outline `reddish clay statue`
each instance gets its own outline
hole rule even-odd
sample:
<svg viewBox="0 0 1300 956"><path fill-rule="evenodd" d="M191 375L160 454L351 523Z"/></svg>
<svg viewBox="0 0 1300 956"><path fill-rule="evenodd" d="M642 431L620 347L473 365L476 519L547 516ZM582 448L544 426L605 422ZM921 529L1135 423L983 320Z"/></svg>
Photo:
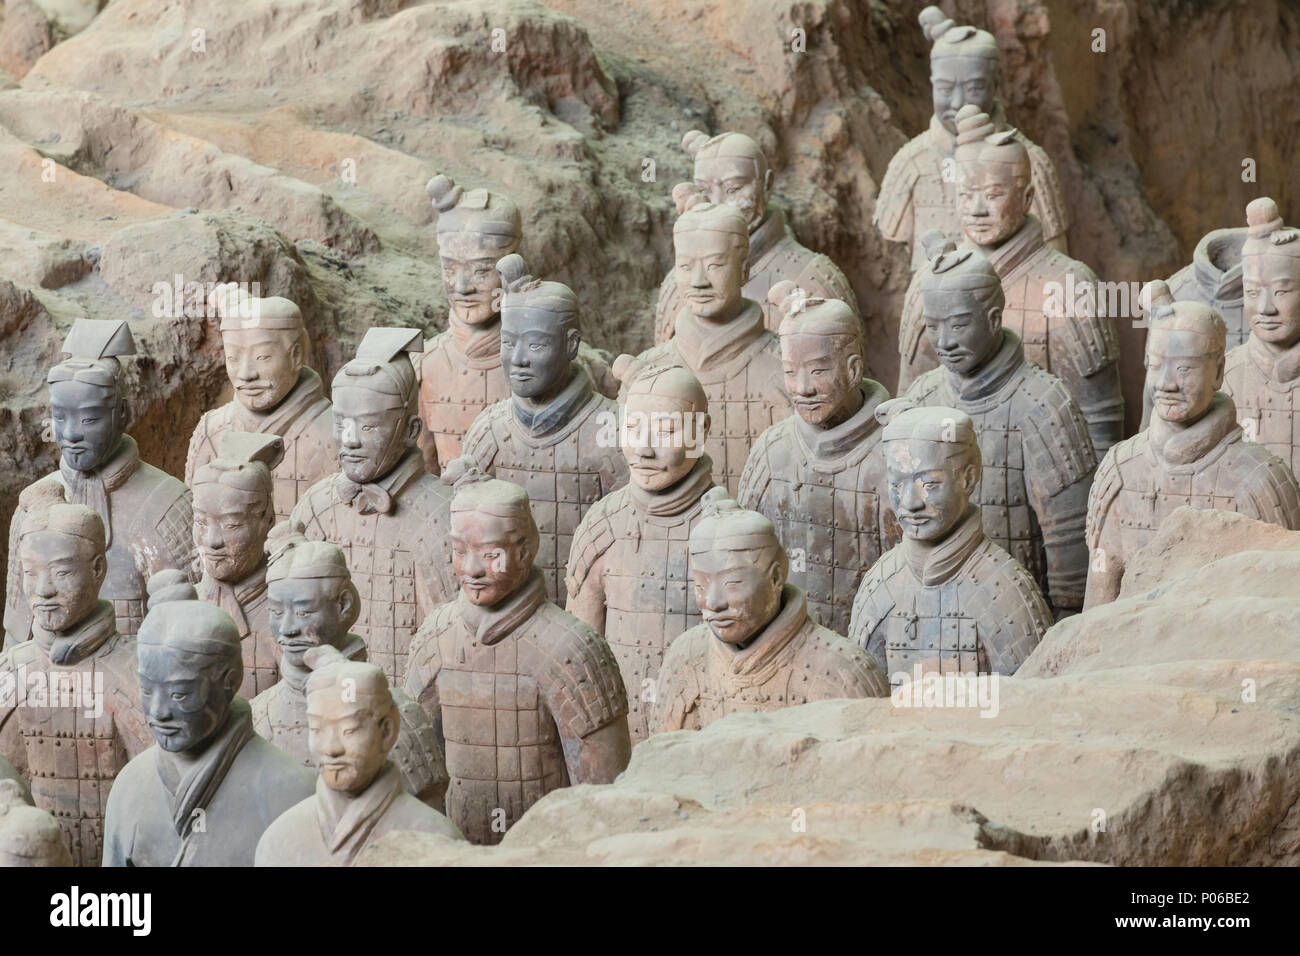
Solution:
<svg viewBox="0 0 1300 956"><path fill-rule="evenodd" d="M744 510L719 487L704 496L704 515L690 535L690 567L694 594L704 620L672 641L659 676L654 730L698 730L731 713L772 711L818 700L880 696L888 693L888 683L872 657L809 617L803 590L787 582L788 561L771 522L756 512Z"/></svg>
<svg viewBox="0 0 1300 956"><path fill-rule="evenodd" d="M1096 466L1095 453L1080 408L1059 379L1026 360L1020 337L1001 326L1003 295L1000 279L984 255L970 246L957 251L950 240L938 245L920 277L925 331L943 366L920 376L905 395L913 404L957 408L972 417L982 452L982 477L972 496L981 509L984 532L1030 571L1059 616L1081 607L1089 560L1083 535L1088 492Z"/></svg>
<svg viewBox="0 0 1300 956"><path fill-rule="evenodd" d="M848 638L868 650L887 672L894 687L930 672L1013 674L1033 650L1052 621L1051 614L1032 576L1021 564L984 534L980 509L970 497L982 475L980 438L970 417L957 409L938 406L914 409L904 399L883 404L876 413L885 423L882 439L887 464L890 499L905 534L901 543L883 556L864 576L854 605Z"/></svg>
<svg viewBox="0 0 1300 956"><path fill-rule="evenodd" d="M682 147L694 160L694 185L711 203L732 205L742 213L749 227L743 296L764 308L767 329L775 331L782 317L777 310L769 307L768 290L780 280L792 280L809 295L842 300L857 314L856 298L846 278L830 259L801 245L794 236L781 209L769 204L773 175L765 156L756 142L744 134L728 132L712 137L698 130L690 130L682 138ZM673 269L661 283L655 318L655 342L663 342L675 335L675 321L685 302Z"/></svg>
<svg viewBox="0 0 1300 956"><path fill-rule="evenodd" d="M1087 543L1091 553L1085 608L1117 599L1128 559L1154 536L1164 518L1180 506L1233 511L1291 529L1300 528L1300 490L1290 467L1263 446L1244 440L1233 398L1219 390L1224 380L1226 331L1221 316L1204 303L1174 301L1166 283L1157 280L1144 287L1143 296L1149 323L1146 349L1147 389L1154 395L1154 412L1149 428L1111 448L1099 467L1088 504Z"/></svg>
<svg viewBox="0 0 1300 956"><path fill-rule="evenodd" d="M706 391L713 421L706 450L713 462L715 482L734 494L752 444L767 427L791 415L790 400L783 389L778 339L766 326L761 306L743 295L750 224L735 206L712 204L690 184L682 183L672 192L680 215L673 229L676 258L675 276L684 306L677 315L674 338L643 352L637 361L648 365L679 365L692 370Z"/></svg>
<svg viewBox="0 0 1300 956"><path fill-rule="evenodd" d="M498 261L518 250L522 233L520 213L510 198L485 189L465 190L443 175L435 176L426 186L437 217L437 233L444 287L449 305L448 328L426 343L420 371L419 413L424 426L420 443L427 469L436 476L441 464L460 456L463 438L478 414L487 407L510 398L511 393L502 362L500 311L501 278L496 268ZM574 359L586 369L596 390L613 398L617 387L604 354L582 342Z"/></svg>
<svg viewBox="0 0 1300 956"><path fill-rule="evenodd" d="M360 599L347 567L343 550L330 542L311 541L288 521L277 526L268 542L269 559L266 575L270 629L281 650L280 682L251 700L254 727L258 734L304 765L315 767L308 740L308 705L306 688L310 671L305 658L314 647L327 646L339 652L340 659L364 662L368 653L361 637L347 632L359 615ZM435 730L422 708L398 689L391 693L402 720L390 754L406 791L436 809L441 809L448 779Z"/></svg>
<svg viewBox="0 0 1300 956"><path fill-rule="evenodd" d="M190 492L179 480L140 460L136 442L125 432L131 415L118 356L135 354L134 344L126 321L77 319L62 348L68 357L49 371L51 429L61 454L60 469L23 490L11 522L5 612L6 647L31 636L31 614L22 592L16 546L30 499L48 500L52 492L72 503L88 505L99 514L106 532L108 569L99 595L113 603L119 634L133 637L144 614L147 578L159 569L178 568L197 580L200 565L192 541Z"/></svg>
<svg viewBox="0 0 1300 956"><path fill-rule="evenodd" d="M785 382L797 414L765 430L755 443L741 478L738 500L743 507L762 513L774 526L790 561L790 582L805 590L810 617L838 633L846 633L852 604L861 576L900 535L889 509L875 408L890 396L884 387L865 376L864 342L860 321L845 302L804 297L791 281L775 285L770 293L784 316L779 333Z"/></svg>
<svg viewBox="0 0 1300 956"><path fill-rule="evenodd" d="M63 832L55 818L45 811L30 805L17 781L0 778L0 868L15 867L70 867L76 864L65 844Z"/></svg>
<svg viewBox="0 0 1300 956"><path fill-rule="evenodd" d="M1230 349L1226 358L1223 391L1233 398L1246 439L1258 442L1286 462L1294 472L1300 469L1300 435L1296 432L1297 412L1300 408L1300 230L1285 226L1273 200L1261 197L1247 206L1250 235L1242 247L1242 260L1245 312L1252 331L1246 343Z"/></svg>
<svg viewBox="0 0 1300 956"><path fill-rule="evenodd" d="M227 431L221 436L220 455L197 468L192 478L195 543L205 570L197 589L200 599L221 607L236 622L243 644L243 681L239 693L250 698L279 681L279 651L267 619L265 543L275 517L273 501L273 471L284 454L283 440L277 435Z"/></svg>
<svg viewBox="0 0 1300 956"><path fill-rule="evenodd" d="M956 204L956 113L967 102L989 115L998 131L1008 129L1000 94L1000 53L994 36L971 26L958 26L937 7L929 5L918 18L931 44L931 80L934 110L928 129L911 140L892 158L881 184L872 221L885 239L909 244L913 270L919 269L927 258L920 239L933 229L950 238L961 233ZM1034 191L1033 212L1041 225L1044 241L1065 253L1069 222L1064 197L1052 161L1044 151L1015 130L1014 135L1029 153Z"/></svg>
<svg viewBox="0 0 1300 956"><path fill-rule="evenodd" d="M134 642L118 635L112 603L98 597L107 572L104 526L97 513L84 505L68 504L52 493L46 503L32 502L12 561L21 566L21 584L34 615L33 638L0 654L0 752L30 785L35 805L55 816L76 865L98 866L103 848L105 803L117 776L129 760L152 743L138 701Z"/></svg>
<svg viewBox="0 0 1300 956"><path fill-rule="evenodd" d="M470 458L450 462L442 477L456 486L452 507L452 551L462 595L429 615L412 645L405 687L440 729L451 779L446 802L448 815L473 844L497 843L530 806L551 790L578 783L609 783L626 767L630 753L626 695L616 660L599 634L546 599L544 579L533 563L539 540L526 492L515 484L487 477Z"/></svg>
<svg viewBox="0 0 1300 956"><path fill-rule="evenodd" d="M284 455L272 470L276 520L287 518L296 503L309 487L334 471L338 453L331 433L332 421L330 401L326 398L320 376L307 365L311 345L299 307L285 297L255 298L242 294L233 283L216 288L211 298L219 315L226 369L235 395L228 403L203 414L191 438L184 477L192 488L197 470L220 453L222 437L232 431L278 436L283 440Z"/></svg>
<svg viewBox="0 0 1300 956"><path fill-rule="evenodd" d="M632 476L628 485L595 502L578 527L567 564L568 611L603 635L617 659L629 697L629 727L633 743L648 737L656 683L665 650L674 638L701 620L690 589L688 537L702 514L701 497L713 485L711 459L703 451L710 427L707 396L692 372L675 365L634 368L631 356L619 356L614 369L625 377L627 394L620 442Z"/></svg>
<svg viewBox="0 0 1300 956"><path fill-rule="evenodd" d="M290 808L269 826L258 843L255 859L256 866L352 866L364 848L393 831L423 832L463 840L459 829L439 811L426 807L405 790L401 770L387 757L401 733L402 713L380 668L344 657L333 646L325 645L308 650L304 658L311 671L306 681L306 711L310 759L319 769L315 794Z"/></svg>
<svg viewBox="0 0 1300 956"><path fill-rule="evenodd" d="M293 512L292 520L304 526L307 538L330 541L343 549L362 603L357 629L368 649L369 656L395 683L404 675L408 645L421 621L437 606L455 595L448 542L450 490L425 470L415 443L421 428L415 409L416 375L407 353L423 347L419 330L402 328L371 328L363 338L354 360L343 367L333 380L334 426L338 438L340 471L310 488Z"/></svg>
<svg viewBox="0 0 1300 956"><path fill-rule="evenodd" d="M990 118L970 103L958 112L958 207L966 242L982 251L1000 277L1005 301L1001 324L1021 337L1026 359L1059 377L1080 405L1098 456L1122 437L1124 413L1118 368L1118 331L1113 316L1099 316L1097 276L1086 265L1049 246L1043 239L1042 226L1030 211L1034 192L1028 151L1011 130L997 132ZM926 339L918 272L906 296L900 328L900 389L906 388L917 375L939 366L933 350Z"/></svg>
<svg viewBox="0 0 1300 956"><path fill-rule="evenodd" d="M489 407L476 419L465 438L464 449L489 475L521 485L528 493L541 541L536 563L546 579L548 598L561 604L565 601L564 570L574 531L589 507L598 499L627 483L628 469L614 437L619 405L594 391L589 373L574 360L580 341L578 302L573 292L565 285L531 277L521 256L506 256L498 265L505 291L501 304L500 335L502 364L513 396Z"/></svg>
<svg viewBox="0 0 1300 956"><path fill-rule="evenodd" d="M149 580L149 611L139 631L137 649L141 705L156 743L128 763L118 776L106 808L105 866L252 866L256 844L269 824L291 806L312 795L312 774L254 733L248 701L236 693L242 679L242 642L236 625L222 609L198 600L193 586L177 572L162 572Z"/></svg>

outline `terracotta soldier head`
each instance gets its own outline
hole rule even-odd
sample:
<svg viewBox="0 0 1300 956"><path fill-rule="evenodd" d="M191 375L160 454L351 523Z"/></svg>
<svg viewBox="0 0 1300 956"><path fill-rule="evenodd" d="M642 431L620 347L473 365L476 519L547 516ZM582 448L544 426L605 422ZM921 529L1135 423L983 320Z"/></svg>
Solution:
<svg viewBox="0 0 1300 956"><path fill-rule="evenodd" d="M690 534L690 570L695 597L704 621L715 636L728 644L741 647L764 629L780 610L782 592L787 580L788 560L771 522L758 512L744 510L723 488L713 488L703 495L703 517Z"/></svg>
<svg viewBox="0 0 1300 956"><path fill-rule="evenodd" d="M1242 247L1242 268L1244 307L1252 332L1256 337L1280 350L1288 349L1300 339L1300 230L1285 225L1275 202L1264 196L1247 205L1247 218L1250 235Z"/></svg>
<svg viewBox="0 0 1300 956"><path fill-rule="evenodd" d="M18 544L18 559L21 563L23 591L37 626L47 632L62 632L73 628L86 618L96 606L107 569L104 525L98 514L84 505L55 502L29 512L24 520Z"/></svg>
<svg viewBox="0 0 1300 956"><path fill-rule="evenodd" d="M491 607L508 597L526 582L532 572L539 545L539 535L525 490L516 484L488 477L471 457L462 457L451 462L443 473L443 481L454 486L455 492L451 504L451 533L453 569L465 598L478 607Z"/></svg>
<svg viewBox="0 0 1300 956"><path fill-rule="evenodd" d="M615 361L614 372L621 379L627 382L621 447L629 468L631 482L647 492L658 492L671 487L691 472L702 455L711 425L706 394L695 375L685 368L677 365L637 365L630 355L622 355Z"/></svg>
<svg viewBox="0 0 1300 956"><path fill-rule="evenodd" d="M359 594L351 578L343 550L332 542L308 540L299 527L286 521L276 526L268 539L267 600L271 630L288 664L301 670L307 669L305 654L313 648L326 645L342 650L360 613Z"/></svg>
<svg viewBox="0 0 1300 956"><path fill-rule="evenodd" d="M272 469L280 462L284 452L283 439L273 434L228 432L222 436L218 457L197 469L192 480L193 498L193 535L206 573L216 581L239 582L249 576L263 559L266 538L275 519L273 500Z"/></svg>
<svg viewBox="0 0 1300 956"><path fill-rule="evenodd" d="M498 315L501 278L496 267L499 260L517 250L522 236L521 219L518 209L510 199L484 189L466 191L443 174L431 179L426 188L437 216L437 234L445 290L452 315L467 325L481 325L493 320Z"/></svg>
<svg viewBox="0 0 1300 956"><path fill-rule="evenodd" d="M757 143L745 134L727 132L711 137L699 130L690 130L683 136L682 147L694 160L693 178L695 187L711 204L732 206L739 210L751 231L760 224L765 216L773 179L766 157Z"/></svg>
<svg viewBox="0 0 1300 956"><path fill-rule="evenodd" d="M569 287L561 283L541 280L528 274L526 263L519 254L510 254L496 264L504 292L501 301L501 363L513 395L528 405L544 406L564 389L573 376L573 363L581 340L577 297Z"/></svg>
<svg viewBox="0 0 1300 956"><path fill-rule="evenodd" d="M1005 301L1001 281L988 259L974 249L957 249L953 242L932 233L925 237L928 261L921 274L922 310L927 336L941 364L959 375L969 376L996 353L1002 343L1001 320Z"/></svg>
<svg viewBox="0 0 1300 956"><path fill-rule="evenodd" d="M973 104L966 104L957 113L957 148L955 153L958 175L957 204L963 231L970 241L982 246L997 246L1018 231L1033 208L1034 190L1029 152L1012 129L998 131L990 117Z"/></svg>
<svg viewBox="0 0 1300 956"><path fill-rule="evenodd" d="M774 285L769 292L769 301L780 309L783 316L779 331L785 386L796 412L807 424L819 428L832 428L852 416L863 404L862 384L865 367L863 334L861 321L849 305L840 300L809 297L793 281L785 280Z"/></svg>
<svg viewBox="0 0 1300 956"><path fill-rule="evenodd" d="M935 6L927 6L917 18L932 45L930 54L933 107L934 114L949 133L957 134L957 113L964 105L973 104L983 112L992 114L997 102L1000 74L1000 53L993 35L972 26L959 26Z"/></svg>
<svg viewBox="0 0 1300 956"><path fill-rule="evenodd" d="M219 315L226 370L237 401L250 411L264 412L276 407L294 387L309 354L309 340L302 313L296 304L284 297L257 298L250 296L232 282L213 289L211 298L214 309Z"/></svg>
<svg viewBox="0 0 1300 956"><path fill-rule="evenodd" d="M326 787L355 796L367 788L383 768L398 737L400 726L400 715L383 670L373 664L346 660L334 647L322 646L306 652L306 663L313 670L306 683L308 743L313 763Z"/></svg>
<svg viewBox="0 0 1300 956"><path fill-rule="evenodd" d="M423 336L417 328L370 328L362 339L354 359L342 367L333 380L332 391L335 438L339 447L340 470L347 479L358 485L370 483L387 474L415 444L422 426L414 405L417 388L416 372L408 353L423 351Z"/></svg>
<svg viewBox="0 0 1300 956"><path fill-rule="evenodd" d="M1222 385L1225 370L1226 328L1221 316L1210 306L1197 302L1175 302L1166 282L1156 280L1144 285L1141 296L1143 309L1149 320L1146 349L1146 389L1153 394L1153 410L1158 417L1169 424L1187 426L1200 419L1210 408L1215 394Z"/></svg>
<svg viewBox="0 0 1300 956"><path fill-rule="evenodd" d="M243 677L241 636L232 618L218 607L198 600L195 588L180 571L166 570L153 575L149 581L149 608L136 638L142 711L159 747L171 753L200 751L225 722Z"/></svg>
<svg viewBox="0 0 1300 956"><path fill-rule="evenodd" d="M129 425L130 413L122 379L122 370L118 356L135 354L134 341L125 321L77 319L61 349L68 357L51 368L48 377L52 433L65 465L73 471L88 472L105 462L116 448Z"/></svg>
<svg viewBox="0 0 1300 956"><path fill-rule="evenodd" d="M973 423L969 416L958 410L941 406L913 407L904 398L881 403L875 415L883 424L882 441L886 459L890 503L907 537L924 542L936 542L944 539L965 516L975 488L981 477L981 454Z"/></svg>
<svg viewBox="0 0 1300 956"><path fill-rule="evenodd" d="M75 863L65 843L62 830L55 818L49 813L30 805L24 797L21 787L15 780L0 779L0 867L71 867Z"/></svg>
<svg viewBox="0 0 1300 956"><path fill-rule="evenodd" d="M675 277L679 295L695 317L719 323L735 318L744 309L743 286L748 277L747 259L749 226L743 213L734 206L709 202L692 184L682 183L673 188L673 196L679 215L674 227Z"/></svg>

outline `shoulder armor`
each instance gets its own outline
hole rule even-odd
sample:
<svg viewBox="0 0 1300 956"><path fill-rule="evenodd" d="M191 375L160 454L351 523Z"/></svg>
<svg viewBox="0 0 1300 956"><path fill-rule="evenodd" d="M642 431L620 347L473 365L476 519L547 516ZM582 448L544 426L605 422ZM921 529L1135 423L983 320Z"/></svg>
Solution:
<svg viewBox="0 0 1300 956"><path fill-rule="evenodd" d="M920 276L919 269L913 276L905 293L899 331L899 352L904 364L909 364L914 358L925 334Z"/></svg>
<svg viewBox="0 0 1300 956"><path fill-rule="evenodd" d="M654 342L659 343L666 342L674 336L675 330L674 326L677 312L680 306L674 273L671 269L660 284L654 319Z"/></svg>
<svg viewBox="0 0 1300 956"><path fill-rule="evenodd" d="M1017 410L1026 444L1024 456L1026 475L1044 483L1041 487L1043 495L1050 497L1094 472L1098 463L1086 422L1075 400L1059 379L1036 366L1026 364L1023 373L1025 377L1020 392L1026 405Z"/></svg>
<svg viewBox="0 0 1300 956"><path fill-rule="evenodd" d="M618 395L619 383L612 370L612 361L606 352L596 348L585 341L580 341L576 360L588 373L597 392L605 397L614 398Z"/></svg>
<svg viewBox="0 0 1300 956"><path fill-rule="evenodd" d="M480 467L491 475L499 446L499 438L496 432L496 427L504 409L508 414L510 398L486 407L475 417L466 434L462 444L462 454L474 457Z"/></svg>
<svg viewBox="0 0 1300 956"><path fill-rule="evenodd" d="M404 785L410 794L441 810L449 778L433 722L417 703L400 690L394 689L393 696L400 718L400 728L397 740L388 756L399 769Z"/></svg>
<svg viewBox="0 0 1300 956"><path fill-rule="evenodd" d="M1093 375L1105 367L1118 361L1119 355L1118 331L1114 317L1100 314L1103 310L1096 302L1090 314L1079 314L1078 308L1070 307L1065 316L1055 319L1055 328L1061 329L1067 336L1071 361L1080 375L1084 377ZM1088 282L1099 295L1097 276L1083 263L1073 259L1047 246L1050 256L1068 263L1067 270L1075 275L1076 288Z"/></svg>
<svg viewBox="0 0 1300 956"><path fill-rule="evenodd" d="M688 717L698 706L700 661L704 656L710 636L706 625L700 624L690 628L671 641L665 651L655 688L655 701L651 723L652 733L684 729L688 727Z"/></svg>
<svg viewBox="0 0 1300 956"><path fill-rule="evenodd" d="M910 215L913 204L913 192L921 175L917 160L928 148L928 132L922 132L903 146L890 160L878 191L871 221L885 239L897 242L909 242L915 239Z"/></svg>
<svg viewBox="0 0 1300 956"><path fill-rule="evenodd" d="M442 655L441 640L444 633L456 625L457 619L457 602L452 600L438 606L427 616L413 635L408 650L407 670L403 682L403 690L409 698L422 702L425 692L432 684L442 666Z"/></svg>
<svg viewBox="0 0 1300 956"><path fill-rule="evenodd" d="M783 438L788 430L787 422L792 423L792 419L788 418L765 429L754 442L741 474L736 499L743 508L761 511L761 503L772 478L772 471L769 453L772 446Z"/></svg>
<svg viewBox="0 0 1300 956"><path fill-rule="evenodd" d="M896 606L896 598L892 592L890 585L893 575L899 571L902 563L901 550L894 548L882 555L864 575L856 594L851 612L848 640L872 655L882 670L886 667L886 656L883 644L883 635L877 637L877 629Z"/></svg>
<svg viewBox="0 0 1300 956"><path fill-rule="evenodd" d="M1117 453L1134 439L1128 439L1117 444L1108 450L1096 472L1090 489L1085 530L1085 539L1090 555L1099 547L1102 529L1110 508L1123 487L1122 478L1117 463Z"/></svg>
<svg viewBox="0 0 1300 956"><path fill-rule="evenodd" d="M994 588L986 590L1000 626L997 642L983 641L993 672L1012 675L1034 649L1053 622L1052 614L1034 578L1016 559L995 543L986 539L970 566L973 573L979 574L981 565L986 571L986 580L994 582Z"/></svg>
<svg viewBox="0 0 1300 956"><path fill-rule="evenodd" d="M1244 478L1238 490L1238 496L1251 502L1255 514L1260 520L1278 525L1289 530L1300 530L1300 487L1294 474L1289 466L1262 446L1242 441L1241 446L1252 451L1257 464Z"/></svg>
<svg viewBox="0 0 1300 956"><path fill-rule="evenodd" d="M1022 139L1030 158L1032 181L1035 187L1033 211L1042 224L1044 239L1049 241L1065 233L1069 228L1070 220L1057 172L1051 159L1045 151L1022 135Z"/></svg>
<svg viewBox="0 0 1300 956"><path fill-rule="evenodd" d="M627 695L616 659L605 640L595 630L550 602L544 602L538 612L546 616L532 632L529 640L538 655L539 678L557 724L565 736L585 737L628 713Z"/></svg>
<svg viewBox="0 0 1300 956"><path fill-rule="evenodd" d="M573 537L566 572L565 583L567 596L572 597L580 591L596 561L612 546L616 537L611 519L614 515L628 506L628 496L625 490L620 489L594 502L578 524Z"/></svg>

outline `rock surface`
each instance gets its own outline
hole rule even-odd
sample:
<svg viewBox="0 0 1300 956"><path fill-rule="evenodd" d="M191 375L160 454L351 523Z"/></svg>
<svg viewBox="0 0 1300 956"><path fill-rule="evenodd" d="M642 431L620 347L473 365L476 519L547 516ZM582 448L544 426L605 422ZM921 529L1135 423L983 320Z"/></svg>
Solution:
<svg viewBox="0 0 1300 956"><path fill-rule="evenodd" d="M829 701L768 714L731 716L703 730L654 736L636 747L628 770L612 785L556 791L542 800L491 850L394 839L373 849L369 864L590 863L929 863L1088 862L1124 865L1294 865L1300 861L1300 598L1292 585L1300 565L1300 532L1274 532L1241 516L1182 509L1138 561L1145 589L1054 626L1016 677L999 680L996 694L977 707L900 706L891 700Z"/></svg>

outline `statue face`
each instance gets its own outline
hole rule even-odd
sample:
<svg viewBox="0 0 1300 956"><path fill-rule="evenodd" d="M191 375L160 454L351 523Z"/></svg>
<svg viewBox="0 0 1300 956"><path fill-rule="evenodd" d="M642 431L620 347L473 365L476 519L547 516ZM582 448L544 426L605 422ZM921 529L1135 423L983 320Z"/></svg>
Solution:
<svg viewBox="0 0 1300 956"><path fill-rule="evenodd" d="M981 246L996 246L1012 236L1020 229L1032 207L1033 193L1032 183L1023 182L1014 165L997 162L973 162L960 164L957 203L964 233L973 242Z"/></svg>
<svg viewBox="0 0 1300 956"><path fill-rule="evenodd" d="M679 295L694 315L701 318L722 319L739 313L742 304L745 264L741 248L729 234L703 229L692 229L674 233L676 261L675 277Z"/></svg>
<svg viewBox="0 0 1300 956"><path fill-rule="evenodd" d="M418 431L418 417L409 415L405 409L385 407L393 403L394 398L362 387L336 387L333 391L333 432L339 448L340 469L348 479L358 484L368 483L387 474L396 464Z"/></svg>
<svg viewBox="0 0 1300 956"><path fill-rule="evenodd" d="M645 491L658 492L674 485L692 471L703 450L709 427L708 415L680 411L679 404L651 394L638 393L630 396L626 404L621 446L630 471L630 480Z"/></svg>
<svg viewBox="0 0 1300 956"><path fill-rule="evenodd" d="M77 471L90 471L102 464L114 451L125 430L126 422L126 402L112 391L84 382L64 381L50 384L50 407L52 432L64 462Z"/></svg>
<svg viewBox="0 0 1300 956"><path fill-rule="evenodd" d="M253 503L255 495L215 482L205 481L195 485L193 491L193 538L207 574L217 581L236 582L248 576L262 560L265 541L274 517L270 501Z"/></svg>
<svg viewBox="0 0 1300 956"><path fill-rule="evenodd" d="M234 388L236 399L250 411L263 411L274 408L287 396L296 383L304 360L298 333L293 331L251 328L223 331L222 335L227 374Z"/></svg>
<svg viewBox="0 0 1300 956"><path fill-rule="evenodd" d="M705 622L716 637L729 644L743 645L766 626L776 615L780 608L781 592L785 582L779 561L765 569L755 560L756 552L714 548L708 551L690 554L690 565L695 599Z"/></svg>
<svg viewBox="0 0 1300 956"><path fill-rule="evenodd" d="M971 293L945 290L922 292L923 314L927 337L939 360L944 366L961 375L970 375L991 356L1000 343L1001 310L997 308L987 309L977 296Z"/></svg>
<svg viewBox="0 0 1300 956"><path fill-rule="evenodd" d="M1244 303L1253 334L1266 342L1281 348L1288 348L1300 340L1300 259L1290 256L1266 254L1247 256L1242 258Z"/></svg>
<svg viewBox="0 0 1300 956"><path fill-rule="evenodd" d="M956 114L965 104L974 103L984 113L992 115L996 102L997 78L997 65L995 61L983 57L950 56L931 61L931 79L934 114L949 133L956 136Z"/></svg>
<svg viewBox="0 0 1300 956"><path fill-rule="evenodd" d="M1190 423L1201 417L1210 407L1214 394L1223 382L1224 357L1207 355L1205 337L1193 331L1153 329L1148 330L1146 357L1146 389L1152 393L1154 411L1162 420L1172 423Z"/></svg>
<svg viewBox="0 0 1300 956"><path fill-rule="evenodd" d="M106 573L105 556L94 553L90 543L79 537L53 531L27 533L20 540L18 557L21 563L23 593L37 623L45 630L54 632L63 631L80 623L93 609L99 598L99 589Z"/></svg>
<svg viewBox="0 0 1300 956"><path fill-rule="evenodd" d="M697 188L711 203L729 205L739 210L745 217L751 231L759 225L766 213L767 195L770 188L772 175L770 169L762 180L757 176L754 162L740 157L697 158L694 164L694 183Z"/></svg>
<svg viewBox="0 0 1300 956"><path fill-rule="evenodd" d="M451 534L453 570L467 599L475 605L490 607L509 596L523 584L530 573L538 545L536 537L523 537L517 520L479 511L458 511L451 514Z"/></svg>
<svg viewBox="0 0 1300 956"><path fill-rule="evenodd" d="M817 427L830 427L846 420L858 396L864 364L861 355L843 347L844 336L833 336L798 333L781 335L781 351L786 389L799 416L810 425Z"/></svg>
<svg viewBox="0 0 1300 956"><path fill-rule="evenodd" d="M978 468L961 454L953 454L953 444L916 439L889 441L885 446L890 501L905 534L917 540L936 541L943 539L961 519L980 476Z"/></svg>
<svg viewBox="0 0 1300 956"><path fill-rule="evenodd" d="M495 319L498 312L501 284L501 277L496 268L496 261L505 254L478 257L448 254L445 243L441 259L444 287L451 311L460 321L473 325L485 324Z"/></svg>
<svg viewBox="0 0 1300 956"><path fill-rule="evenodd" d="M330 789L356 795L368 787L385 763L388 752L396 738L396 714L390 713L378 719L369 710L370 702L366 696L354 701L345 700L341 684L313 690L307 697L308 747L321 778Z"/></svg>
<svg viewBox="0 0 1300 956"><path fill-rule="evenodd" d="M346 587L336 596L331 596L338 583L334 579L312 578L286 578L267 583L267 599L271 632L288 661L295 667L306 668L303 656L310 648L326 644L341 648L347 637L348 615L352 608L353 597Z"/></svg>
<svg viewBox="0 0 1300 956"><path fill-rule="evenodd" d="M196 656L173 647L154 644L140 644L137 649L142 711L159 746L168 752L182 752L199 746L219 728L227 716L237 683L229 671L219 675L215 664L204 668Z"/></svg>
<svg viewBox="0 0 1300 956"><path fill-rule="evenodd" d="M577 330L567 330L559 317L541 310L525 308L506 308L501 313L501 362L512 393L518 397L540 401L557 394L568 384L572 374L571 364L577 353L579 338Z"/></svg>

